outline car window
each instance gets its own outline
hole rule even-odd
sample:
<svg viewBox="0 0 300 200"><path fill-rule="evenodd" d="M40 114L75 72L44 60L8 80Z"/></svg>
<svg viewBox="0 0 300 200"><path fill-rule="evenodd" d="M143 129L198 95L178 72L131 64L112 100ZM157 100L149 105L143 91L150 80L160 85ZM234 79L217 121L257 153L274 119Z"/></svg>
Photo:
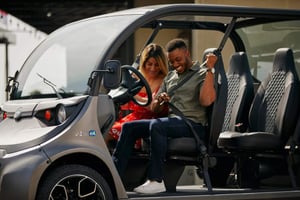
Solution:
<svg viewBox="0 0 300 200"><path fill-rule="evenodd" d="M300 21L284 21L280 22L276 22L246 27L238 29L238 32L242 39L244 43L247 52L252 74L256 78L261 81L271 72L273 64L273 60L275 51L279 48L287 47L292 49L294 54L295 63L298 75L300 75L300 40L299 36L300 32Z"/></svg>
<svg viewBox="0 0 300 200"><path fill-rule="evenodd" d="M154 42L161 45L165 47L166 43L172 39L179 37L187 40L191 54L193 60L197 60L202 61L204 51L209 48L218 48L223 38L224 33L216 30L205 30L199 29L201 30L193 29L195 30L183 29L161 29L153 41ZM136 50L135 55L136 55L142 50L147 38L146 36L150 36L153 30L144 28L138 30L135 34L135 42L136 40L135 49ZM225 44L222 54L225 70L226 70L229 62L229 58L231 54L235 51L231 40L229 38Z"/></svg>

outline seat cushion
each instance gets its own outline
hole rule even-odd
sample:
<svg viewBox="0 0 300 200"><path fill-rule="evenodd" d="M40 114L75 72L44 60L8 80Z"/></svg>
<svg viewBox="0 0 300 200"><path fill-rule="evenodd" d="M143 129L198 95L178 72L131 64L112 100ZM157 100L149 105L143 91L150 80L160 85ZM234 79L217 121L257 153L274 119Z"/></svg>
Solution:
<svg viewBox="0 0 300 200"><path fill-rule="evenodd" d="M221 133L218 141L218 147L233 150L244 151L242 150L253 151L264 151L281 149L283 146L280 137L277 136L273 134L266 132L258 132L242 133L230 131L226 131L226 132Z"/></svg>
<svg viewBox="0 0 300 200"><path fill-rule="evenodd" d="M197 155L198 152L196 146L196 142L194 138L190 137L181 137L179 138L173 138L169 140L168 145L168 154L171 155L184 155L188 156L189 155Z"/></svg>

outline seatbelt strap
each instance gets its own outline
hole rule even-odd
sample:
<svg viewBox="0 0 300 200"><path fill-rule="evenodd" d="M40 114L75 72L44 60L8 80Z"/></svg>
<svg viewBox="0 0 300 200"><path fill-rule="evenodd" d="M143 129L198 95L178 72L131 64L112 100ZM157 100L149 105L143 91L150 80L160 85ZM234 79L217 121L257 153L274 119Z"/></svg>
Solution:
<svg viewBox="0 0 300 200"><path fill-rule="evenodd" d="M228 25L225 32L223 37L221 41L217 50L219 52L221 52L222 51L225 44L233 28L234 27L237 20L237 17L233 17L231 21ZM196 70L194 71L186 77L180 82L175 86L169 90L168 95L171 96L173 95L174 91L180 87L192 77L198 70ZM206 62L203 62L200 66L199 68L201 68L205 66L206 64Z"/></svg>
<svg viewBox="0 0 300 200"><path fill-rule="evenodd" d="M207 149L204 143L199 137L199 136L194 129L191 123L182 113L179 109L172 104L173 103L168 102L169 109L170 107L171 109L175 115L179 116L180 117L181 117L191 130L194 137L196 141L197 147L197 148L200 152L202 155L206 155L207 153Z"/></svg>
<svg viewBox="0 0 300 200"><path fill-rule="evenodd" d="M195 74L202 68L206 65L206 62L202 63L199 67L199 70L195 70L193 71L189 74L183 79L175 86L169 89L171 90L168 91L168 95L171 96L175 93L173 92L182 86L185 83Z"/></svg>
<svg viewBox="0 0 300 200"><path fill-rule="evenodd" d="M196 132L191 123L182 113L180 110L171 103L167 101L169 108L171 108L174 113L175 114L182 118L186 124L187 124L191 131L196 141L196 147L199 152L200 152L202 159L201 158L202 166L202 170L205 182L205 183L207 186L208 191L211 192L212 190L212 186L210 178L208 171L208 169L210 165L210 160L209 156L207 152L207 148L203 141L199 138L199 136Z"/></svg>
<svg viewBox="0 0 300 200"><path fill-rule="evenodd" d="M183 120L187 125L190 129L196 141L196 145L197 149L201 154L204 158L205 155L207 155L207 150L206 146L202 140L201 140L196 132L193 127L191 123L176 106L169 102L167 102L169 107L173 112L176 115L182 118ZM185 83L204 66L206 65L206 62L205 62L201 64L198 70L194 70L183 79L175 86L168 91L168 94L170 97L174 95L175 90L176 90L182 86Z"/></svg>
<svg viewBox="0 0 300 200"><path fill-rule="evenodd" d="M218 48L217 51L222 52L224 46L230 34L236 23L237 19L237 17L233 17L231 21L228 25L226 29L223 37L221 42L220 43Z"/></svg>
<svg viewBox="0 0 300 200"><path fill-rule="evenodd" d="M167 102L169 107L173 112L176 115L182 118L187 125L190 129L196 141L197 150L200 152L203 157L206 155L207 155L207 150L206 146L202 140L201 140L196 132L193 127L191 123L178 108L171 103L169 102ZM206 65L206 62L203 62L199 67L199 69L193 71L189 74L183 79L175 86L168 91L168 94L170 97L174 95L174 92L190 79L193 75Z"/></svg>
<svg viewBox="0 0 300 200"><path fill-rule="evenodd" d="M199 148L198 150L200 151L202 155L205 155L206 153L207 148L206 147L202 140L200 139L189 120L185 117L179 109L172 104L173 103L168 102L168 104L171 109L174 113L182 118L190 128L196 140L197 144L197 148ZM224 36L218 47L217 51L221 52L222 51L225 44L237 20L237 17L233 17L230 24L228 26L225 31ZM171 96L175 93L173 92L180 87L190 79L198 70L195 70L187 76L175 86L168 91L168 95ZM206 65L206 62L205 62L201 64L199 68L201 68Z"/></svg>
<svg viewBox="0 0 300 200"><path fill-rule="evenodd" d="M183 119L190 129L196 141L197 148L201 154L203 158L202 161L204 180L206 180L207 187L210 192L212 191L212 187L208 171L209 163L209 156L207 152L207 148L203 141L199 138L199 136L194 129L190 121L184 116L180 110L171 103L167 102L168 105L174 113ZM237 17L233 17L231 22L226 29L224 36L217 50L219 52L221 52L237 20ZM191 76L196 73L193 72L192 74L184 79L173 88L171 88L169 92L169 96L173 95L175 90L182 86ZM204 66L206 64L205 62L200 66ZM199 70L194 70L197 71Z"/></svg>

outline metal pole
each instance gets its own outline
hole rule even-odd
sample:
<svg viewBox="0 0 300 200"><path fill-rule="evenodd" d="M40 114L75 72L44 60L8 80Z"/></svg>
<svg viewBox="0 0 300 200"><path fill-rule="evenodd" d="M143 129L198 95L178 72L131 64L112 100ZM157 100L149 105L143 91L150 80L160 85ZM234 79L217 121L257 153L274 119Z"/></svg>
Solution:
<svg viewBox="0 0 300 200"><path fill-rule="evenodd" d="M8 58L8 46L9 44L7 40L6 39L5 46L5 61L6 59L5 64L5 70L6 78L5 76L6 80L6 86L8 83L8 68L9 64L8 61L9 63ZM6 92L6 102L8 99L8 92Z"/></svg>
<svg viewBox="0 0 300 200"><path fill-rule="evenodd" d="M0 44L4 44L5 46L5 77L6 81L3 83L6 83L6 87L8 83L9 65L9 54L8 50L9 44L16 44L16 37L13 33L5 31L0 31ZM8 100L9 96L9 92L6 92L5 96L5 100Z"/></svg>

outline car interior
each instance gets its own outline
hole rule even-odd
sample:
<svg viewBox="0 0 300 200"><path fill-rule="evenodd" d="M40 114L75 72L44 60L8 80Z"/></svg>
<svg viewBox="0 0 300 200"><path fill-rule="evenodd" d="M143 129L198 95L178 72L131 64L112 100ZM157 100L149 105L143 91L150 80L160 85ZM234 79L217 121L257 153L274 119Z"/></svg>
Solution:
<svg viewBox="0 0 300 200"><path fill-rule="evenodd" d="M268 78L262 82L254 98L249 115L249 130L243 134L233 131L222 132L219 137L218 142L218 146L223 149L234 154L238 155L238 170L239 182L242 187L258 187L259 181L258 173L259 168L257 164L259 160L266 160L266 165L274 165L276 162L277 168L282 163L287 165L293 188L296 182L292 169L295 166L291 166L289 160L288 152L285 148L289 139L294 131L299 113L299 80L295 68L293 54L290 48L281 48L276 51L274 59L272 74ZM268 163L268 157L272 157L275 161Z"/></svg>
<svg viewBox="0 0 300 200"><path fill-rule="evenodd" d="M259 80L252 75L253 71L250 67L249 56L245 51L237 51L230 56L228 65L225 72L222 51L222 47L229 36L226 32L232 29L228 24L219 48L207 48L203 54L203 61L207 53L212 52L219 56L215 68L215 85L217 92L217 98L213 105L208 109L208 115L209 123L207 127L209 135L205 142L207 150L204 154L199 151L199 143L197 138L173 138L169 140L168 149L168 156L165 169L166 173L164 181L167 191L175 193L177 184L185 167L189 165L196 166L196 173L202 179L206 188L210 192L217 187L225 187L256 188L260 187L260 181L273 175L284 174L289 174L292 187L296 187L296 162L295 150L299 142L299 136L295 136L291 141L291 133L298 133L299 121L295 132L296 122L299 114L299 82L294 60L292 48L278 48L274 55L272 74L263 80ZM132 158L137 165L137 160L143 160L141 165L148 162L149 149L148 140L144 138L142 150L136 152ZM147 169L143 166L141 171L129 170L124 184L130 189L143 182L130 179L133 173L140 173L141 178L145 176ZM157 33L155 29L147 43L154 39ZM285 163L281 166L273 168L274 162ZM236 22L236 18L232 18L232 27ZM234 35L232 39L239 41ZM268 123L275 120L276 123Z"/></svg>

